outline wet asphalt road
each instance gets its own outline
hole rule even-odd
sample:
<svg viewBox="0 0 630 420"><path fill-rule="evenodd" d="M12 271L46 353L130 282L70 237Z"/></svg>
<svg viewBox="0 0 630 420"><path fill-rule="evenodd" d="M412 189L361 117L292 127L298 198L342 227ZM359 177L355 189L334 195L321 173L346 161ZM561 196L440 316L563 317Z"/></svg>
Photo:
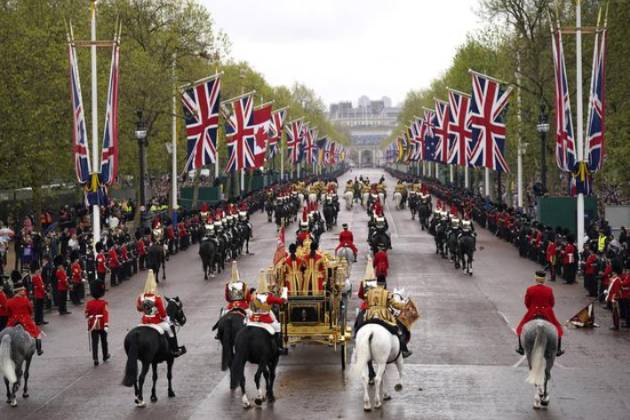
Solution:
<svg viewBox="0 0 630 420"><path fill-rule="evenodd" d="M551 403L547 411L533 411L533 388L525 383L526 363L514 352L515 340L513 329L524 312L522 297L537 265L519 258L515 249L480 229L473 277L453 269L452 264L434 254L433 240L406 211L396 211L391 201L394 180L387 175L390 195L386 208L391 236L389 287L405 287L424 315L414 326L410 346L415 354L405 361L404 390L393 392L391 379L385 383L394 397L380 410L363 413L361 381L340 369L340 355L327 346L298 346L280 361L275 390L277 401L260 409L242 410L239 393L230 393L226 373L220 371L220 349L211 330L223 303L223 288L230 270L207 282L203 280L196 246L173 257L167 267L167 281L160 285L162 294L181 297L189 323L179 332L180 342L186 345L189 353L175 361L174 373L175 398L167 399L165 367L159 368L158 401L140 410L133 405L133 390L120 385L126 358L122 345L124 334L140 320L133 301L143 288L144 275L139 275L107 293L111 314L110 341L112 361L93 367L81 307L69 308L74 314L61 318L55 313L48 314L49 325L45 327L44 355L33 360L29 399L18 398L19 407L0 406L0 419L95 419L257 419L387 418L396 419L630 419L630 330L608 331L611 323L608 313L597 306L596 315L601 328L590 330L568 330L564 340L567 353L557 361L552 374ZM249 245L254 254L239 259L240 276L254 286L259 268L269 265L276 245L276 228L261 214L253 217L255 239ZM324 235L321 244L324 249L333 250L342 221L350 224L361 255L351 274L355 293L348 312L352 319L359 302L355 295L365 267L367 216L358 205L349 213L342 206L338 229ZM582 286L554 283L557 319L566 320L587 302ZM368 175L374 181L383 173L378 170L355 170L339 180L342 187L348 176ZM248 369L249 395L254 394L252 372ZM287 229L287 241L294 239L295 223ZM145 401L149 400L150 386L145 385ZM396 378L395 368L390 368L390 378Z"/></svg>

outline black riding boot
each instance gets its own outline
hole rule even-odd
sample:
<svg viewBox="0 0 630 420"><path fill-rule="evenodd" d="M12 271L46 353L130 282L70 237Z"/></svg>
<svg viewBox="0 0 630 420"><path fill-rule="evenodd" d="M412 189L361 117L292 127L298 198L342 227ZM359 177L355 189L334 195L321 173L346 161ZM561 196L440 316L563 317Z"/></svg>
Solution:
<svg viewBox="0 0 630 420"><path fill-rule="evenodd" d="M401 353L403 357L403 358L407 358L413 354L408 348L407 345L407 338L406 338L404 333L399 329L398 336L400 343Z"/></svg>
<svg viewBox="0 0 630 420"><path fill-rule="evenodd" d="M557 350L556 357L560 357L561 356L565 353L563 349L562 351L561 344L561 336L558 336Z"/></svg>
<svg viewBox="0 0 630 420"><path fill-rule="evenodd" d="M173 333L173 337L168 337L168 339L170 350L171 355L176 358L186 353L186 348L183 346L180 347L178 344L176 335L174 334Z"/></svg>
<svg viewBox="0 0 630 420"><path fill-rule="evenodd" d="M284 346L282 335L281 333L275 333L274 336L278 350L279 355L288 355L288 351Z"/></svg>
<svg viewBox="0 0 630 420"><path fill-rule="evenodd" d="M40 356L43 354L41 339L38 338L34 341L36 341L36 347L37 355Z"/></svg>
<svg viewBox="0 0 630 420"><path fill-rule="evenodd" d="M518 348L515 350L518 354L523 355L525 354L524 350L522 346L520 336L518 336Z"/></svg>

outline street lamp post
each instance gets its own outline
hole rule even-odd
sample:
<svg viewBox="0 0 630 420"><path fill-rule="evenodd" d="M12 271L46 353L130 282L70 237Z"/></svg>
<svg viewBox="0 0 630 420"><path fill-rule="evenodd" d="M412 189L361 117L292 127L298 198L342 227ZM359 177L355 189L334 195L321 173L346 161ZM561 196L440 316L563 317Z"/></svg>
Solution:
<svg viewBox="0 0 630 420"><path fill-rule="evenodd" d="M145 165L145 146L148 145L147 136L147 131L143 117L143 110L139 108L136 112L138 119L135 134L138 141L139 151L140 174L139 175L140 192L139 199L140 200L139 207L146 205L146 201L145 192L146 188L145 183L145 174L146 170Z"/></svg>
<svg viewBox="0 0 630 420"><path fill-rule="evenodd" d="M539 122L537 126L537 130L540 134L541 146L541 176L542 192L543 194L547 192L546 181L546 136L550 126L547 120L546 108L544 101L541 101L540 107Z"/></svg>

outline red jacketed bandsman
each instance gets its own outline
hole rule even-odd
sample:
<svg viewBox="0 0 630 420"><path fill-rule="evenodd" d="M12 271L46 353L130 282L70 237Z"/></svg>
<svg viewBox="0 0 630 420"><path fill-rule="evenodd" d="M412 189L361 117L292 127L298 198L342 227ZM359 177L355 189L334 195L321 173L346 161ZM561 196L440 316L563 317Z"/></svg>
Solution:
<svg viewBox="0 0 630 420"><path fill-rule="evenodd" d="M537 271L535 276L536 284L528 288L525 295L524 301L527 311L517 327L516 332L519 346L517 351L520 355L524 353L520 338L524 325L528 322L537 318L542 318L553 324L556 327L558 339L557 356L561 356L564 352L561 348L561 338L563 334L563 330L561 325L558 321L553 310L555 304L555 300L552 288L544 284L546 273L543 271Z"/></svg>
<svg viewBox="0 0 630 420"><path fill-rule="evenodd" d="M97 249L98 253L96 258L97 272L97 277L99 281L103 283L103 287L105 283L106 274L107 270L106 258L105 254L104 249L101 243L97 243Z"/></svg>
<svg viewBox="0 0 630 420"><path fill-rule="evenodd" d="M37 354L39 355L43 354L41 339L41 332L35 323L32 317L33 313L33 307L26 290L21 280L19 280L14 283L14 296L8 299L6 303L7 320L7 327L13 327L20 324L28 334L36 340L36 346Z"/></svg>
<svg viewBox="0 0 630 420"><path fill-rule="evenodd" d="M65 267L61 264L59 264L55 273L57 284L56 290L58 299L58 307L60 315L65 315L71 313L67 311L67 297L69 286L67 275Z"/></svg>
<svg viewBox="0 0 630 420"><path fill-rule="evenodd" d="M389 266L387 253L383 247L379 245L379 249L374 255L374 259L373 263L376 276L380 283L386 284L386 280Z"/></svg>
<svg viewBox="0 0 630 420"><path fill-rule="evenodd" d="M102 298L103 291L102 288L95 288L92 292L93 299L87 302L84 313L87 320L87 327L90 334L93 359L94 365L98 366L99 362L98 353L98 346L99 340L101 341L103 361L107 361L110 357L108 350L108 343L107 339L109 322L108 302Z"/></svg>
<svg viewBox="0 0 630 420"><path fill-rule="evenodd" d="M357 259L358 250L354 243L353 234L349 229L347 223L343 223L342 226L343 230L339 233L339 243L335 250L335 255L339 249L344 247L348 247L352 250L354 257L354 263Z"/></svg>
<svg viewBox="0 0 630 420"><path fill-rule="evenodd" d="M34 308L34 318L36 325L45 325L49 323L44 320L44 306L47 295L45 287L39 266L33 267L31 279L33 288Z"/></svg>
<svg viewBox="0 0 630 420"><path fill-rule="evenodd" d="M121 266L117 251L115 246L109 250L108 257L108 263L111 274L110 281L112 287L117 286L120 282L119 276L120 266Z"/></svg>

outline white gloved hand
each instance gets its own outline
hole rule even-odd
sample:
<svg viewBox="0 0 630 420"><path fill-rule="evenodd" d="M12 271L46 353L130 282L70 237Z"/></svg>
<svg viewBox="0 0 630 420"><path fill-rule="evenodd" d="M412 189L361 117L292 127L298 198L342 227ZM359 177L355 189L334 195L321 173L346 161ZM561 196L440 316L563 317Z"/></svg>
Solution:
<svg viewBox="0 0 630 420"><path fill-rule="evenodd" d="M104 329L104 330L107 334L109 330L109 328L107 325Z"/></svg>
<svg viewBox="0 0 630 420"><path fill-rule="evenodd" d="M282 299L286 301L288 298L288 288L283 286L281 295Z"/></svg>

